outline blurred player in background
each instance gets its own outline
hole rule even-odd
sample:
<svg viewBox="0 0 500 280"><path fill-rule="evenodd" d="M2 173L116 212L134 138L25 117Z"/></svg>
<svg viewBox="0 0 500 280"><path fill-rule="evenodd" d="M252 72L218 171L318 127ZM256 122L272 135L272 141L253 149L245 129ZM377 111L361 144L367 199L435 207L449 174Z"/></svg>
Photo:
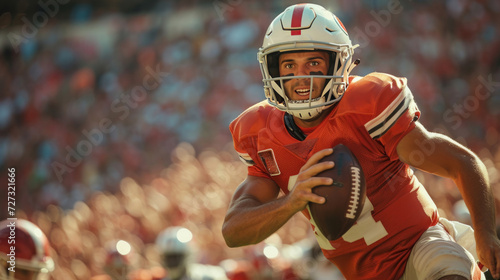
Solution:
<svg viewBox="0 0 500 280"><path fill-rule="evenodd" d="M183 227L169 227L161 232L158 236L156 241L156 245L161 257L162 264L166 272L166 277L162 280L227 280L225 272L221 267L194 263L192 243L193 235L191 231Z"/></svg>
<svg viewBox="0 0 500 280"><path fill-rule="evenodd" d="M105 263L103 267L104 272L113 280L117 280L128 279L128 275L132 269L132 252L131 247L129 243L123 240L114 241L110 247L107 252Z"/></svg>
<svg viewBox="0 0 500 280"><path fill-rule="evenodd" d="M49 279L49 274L54 268L54 262L50 255L50 246L47 238L40 228L29 221L22 219L15 220L5 220L0 222L0 280L44 280Z"/></svg>
<svg viewBox="0 0 500 280"><path fill-rule="evenodd" d="M418 121L420 113L405 79L382 73L372 73L364 77L349 76L350 72L359 61L353 61L354 47L344 26L337 17L320 6L312 4L300 4L289 7L270 24L258 55L263 77L266 100L249 108L231 123L230 127L236 151L248 166L248 176L235 192L223 225L223 236L230 247L243 246L260 242L276 231L300 210L314 224L307 207L308 203L324 203L326 199L311 193L314 186L332 184L331 178L314 177L320 172L333 167L335 163L317 161L332 152L331 148L340 143L346 145L361 163L367 182L367 197L360 217L355 225L338 240L328 241L319 230L315 229L317 240L325 256L339 268L347 279L480 279L484 277L474 259L476 245L478 258L496 277L500 277L500 242L496 235L494 202L485 166L473 152L447 137L427 131ZM438 216L437 207L411 170L410 165L424 171L454 180L470 210L474 232L469 227L450 222ZM468 232L468 251L458 244L458 230ZM286 196L279 197L280 188Z"/></svg>

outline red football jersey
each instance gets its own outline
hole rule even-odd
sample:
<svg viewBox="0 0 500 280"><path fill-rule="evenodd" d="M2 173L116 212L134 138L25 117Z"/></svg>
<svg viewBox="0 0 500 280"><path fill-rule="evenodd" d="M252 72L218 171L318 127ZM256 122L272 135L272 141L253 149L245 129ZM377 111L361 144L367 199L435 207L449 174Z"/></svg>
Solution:
<svg viewBox="0 0 500 280"><path fill-rule="evenodd" d="M288 133L284 121L284 113L263 101L249 108L233 121L230 126L235 148L243 161L249 165L248 174L268 178L276 182L286 195L293 186L300 169L310 156L319 151L342 143L349 148L359 161L365 175L367 186L367 196L362 213L354 226L339 239L329 242L317 228L307 209L302 212L310 221L325 256L339 268L347 279L399 279L403 273L413 245L427 228L438 223L437 208L408 165L400 161L396 149L399 140L413 129L420 113L407 86L405 78L398 78L384 73L373 73L363 77L350 77L351 82L344 95L326 119L320 124L302 141L297 140Z"/></svg>

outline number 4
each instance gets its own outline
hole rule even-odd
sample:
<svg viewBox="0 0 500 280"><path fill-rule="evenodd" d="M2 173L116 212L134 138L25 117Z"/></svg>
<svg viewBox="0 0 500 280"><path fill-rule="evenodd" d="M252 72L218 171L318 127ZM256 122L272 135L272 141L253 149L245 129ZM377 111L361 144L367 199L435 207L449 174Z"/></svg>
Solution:
<svg viewBox="0 0 500 280"><path fill-rule="evenodd" d="M366 198L362 213L355 224L342 236L343 240L350 243L363 239L368 246L383 238L388 234L386 230L381 221L376 222L371 213L373 210L373 206L371 202ZM335 249L328 240L321 232L317 227L315 222L311 215L310 222L313 226L316 236L318 243L322 249L331 250ZM307 207L307 208L309 212L309 207Z"/></svg>
<svg viewBox="0 0 500 280"><path fill-rule="evenodd" d="M363 209L361 214L357 221L342 237L347 242L352 243L361 239L363 239L368 246L388 235L388 233L381 221L375 221L371 213L374 209L374 208L370 200L366 197ZM335 249L324 235L318 229L312 215L311 216L310 222L313 226L319 244L322 249L332 250ZM296 182L297 175L290 176L288 184L288 189L291 190ZM309 207L307 208L310 215Z"/></svg>
<svg viewBox="0 0 500 280"><path fill-rule="evenodd" d="M371 213L374 209L372 204L368 198L366 198L362 212L356 223L341 237L347 242L354 242L363 238L366 244L370 245L381 239L387 235L388 233L383 225L381 221L375 221Z"/></svg>

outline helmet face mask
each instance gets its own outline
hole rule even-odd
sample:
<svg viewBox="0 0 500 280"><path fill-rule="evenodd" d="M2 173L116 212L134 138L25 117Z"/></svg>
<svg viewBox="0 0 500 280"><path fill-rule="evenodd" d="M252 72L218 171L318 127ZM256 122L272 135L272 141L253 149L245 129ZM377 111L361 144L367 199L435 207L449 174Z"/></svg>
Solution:
<svg viewBox="0 0 500 280"><path fill-rule="evenodd" d="M299 4L288 8L274 19L267 30L263 44L258 53L258 59L263 77L265 95L269 103L280 110L285 111L303 120L312 119L317 116L325 109L339 101L348 84L348 76L354 65L352 61L353 47L345 29L338 19L333 14L322 7L314 4ZM331 54L329 71L324 75L289 76L279 77L278 59L281 54L289 52L300 52L303 51L325 51ZM309 100L292 100L285 94L284 83L293 79L309 79L311 88L315 79L326 79L325 85L320 96L313 98L311 89ZM297 15L300 15L300 21L297 20Z"/></svg>
<svg viewBox="0 0 500 280"><path fill-rule="evenodd" d="M182 253L167 253L163 255L163 262L166 268L175 268L183 266L183 264L187 255Z"/></svg>

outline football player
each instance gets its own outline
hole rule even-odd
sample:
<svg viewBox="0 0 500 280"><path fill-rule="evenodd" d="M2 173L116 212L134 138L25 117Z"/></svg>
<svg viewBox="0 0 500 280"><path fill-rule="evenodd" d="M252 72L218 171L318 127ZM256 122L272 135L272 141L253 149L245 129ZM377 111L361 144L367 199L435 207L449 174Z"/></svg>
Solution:
<svg viewBox="0 0 500 280"><path fill-rule="evenodd" d="M217 266L199 264L193 262L192 240L193 236L192 232L185 227L168 227L160 233L156 240L156 247L160 253L162 264L166 272L166 276L163 280L228 280L225 272L221 267Z"/></svg>
<svg viewBox="0 0 500 280"><path fill-rule="evenodd" d="M46 236L39 227L29 221L21 219L15 220L5 220L0 222L0 279L4 280L40 280L49 279L49 274L54 268L54 262L50 255L50 246Z"/></svg>
<svg viewBox="0 0 500 280"><path fill-rule="evenodd" d="M301 211L310 221L324 255L339 268L347 279L480 279L484 278L474 258L476 248L479 261L487 267L497 279L500 274L500 242L496 236L494 199L489 184L486 168L476 155L463 146L445 136L427 131L418 121L421 115L405 79L382 73L372 73L363 77L349 76L350 72L359 61L352 59L355 49L344 26L336 16L322 7L314 4L297 4L289 7L271 22L258 53L258 58L263 76L265 100L249 108L230 124L235 149L244 163L248 164L248 175L234 193L223 225L222 232L228 246L235 247L258 243L274 233L296 213ZM320 172L333 167L335 163L317 161L332 152L332 147L341 143L346 145L358 159L366 177L367 195L361 215L354 226L338 240L330 241L316 228L307 207L308 203L324 203L326 199L311 193L315 186L332 184L331 178L314 177ZM410 166L454 180L470 210L476 244L466 249L457 243L455 223L440 218L435 204L415 176ZM280 190L284 192L285 196L279 196Z"/></svg>
<svg viewBox="0 0 500 280"><path fill-rule="evenodd" d="M126 241L120 240L118 241L112 241L110 246L106 253L106 259L103 268L104 272L113 280L120 280L127 279L128 275L131 271L133 266L132 263L133 253L131 245Z"/></svg>

